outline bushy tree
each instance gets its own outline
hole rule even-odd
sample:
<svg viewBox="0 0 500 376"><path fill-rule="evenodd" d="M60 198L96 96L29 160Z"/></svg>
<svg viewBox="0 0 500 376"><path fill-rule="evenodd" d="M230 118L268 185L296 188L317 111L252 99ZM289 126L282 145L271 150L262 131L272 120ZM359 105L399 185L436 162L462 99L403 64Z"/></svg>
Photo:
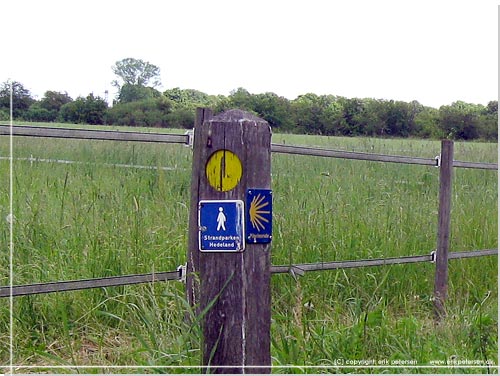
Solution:
<svg viewBox="0 0 500 376"><path fill-rule="evenodd" d="M112 69L114 74L116 74L121 82L117 80L113 81L113 85L119 88L124 84L143 86L149 86L155 88L161 86L160 72L160 68L148 62L146 62L140 59L130 58L126 58L116 62Z"/></svg>
<svg viewBox="0 0 500 376"><path fill-rule="evenodd" d="M240 87L235 90L231 91L231 92L228 98L230 103L230 107L236 108L247 111L253 111L252 95L244 88Z"/></svg>
<svg viewBox="0 0 500 376"><path fill-rule="evenodd" d="M43 98L39 101L34 102L27 111L24 116L25 119L30 121L47 122L52 122L57 120L59 115L60 110L63 105L71 102L72 98L65 92L63 93L55 91L46 91Z"/></svg>
<svg viewBox="0 0 500 376"><path fill-rule="evenodd" d="M416 114L415 119L415 131L413 135L418 137L427 138L439 139L444 137L441 129L439 126L439 112L437 109L430 107L424 107Z"/></svg>
<svg viewBox="0 0 500 376"><path fill-rule="evenodd" d="M189 129L193 128L194 124L195 117L195 113L192 109L184 108L178 108L169 113L166 118L168 126L172 128L178 128Z"/></svg>
<svg viewBox="0 0 500 376"><path fill-rule="evenodd" d="M23 86L20 82L14 81L11 82L7 81L1 85L0 90L0 111L5 112L10 115L10 91L12 86L13 117L16 119L20 119L24 118L26 113L29 108L35 101L32 97L30 91Z"/></svg>
<svg viewBox="0 0 500 376"><path fill-rule="evenodd" d="M442 130L445 137L452 139L468 140L477 138L479 136L478 127L478 117L482 110L480 106L463 102L464 101L458 101L449 106L441 106L439 110L439 125Z"/></svg>
<svg viewBox="0 0 500 376"><path fill-rule="evenodd" d="M139 85L133 84L129 84L127 83L122 86L118 95L118 103L128 103L136 101L143 101L160 97L161 93L157 90L151 87L147 87Z"/></svg>
<svg viewBox="0 0 500 376"><path fill-rule="evenodd" d="M45 109L49 111L53 111L58 112L63 105L72 101L73 99L69 96L67 92L61 93L63 92L51 91L46 91L43 98L40 101L40 107Z"/></svg>
<svg viewBox="0 0 500 376"><path fill-rule="evenodd" d="M61 108L59 114L60 120L64 122L90 124L104 124L106 115L107 105L106 101L102 98L95 96L91 93L86 98L80 97L74 101L64 104Z"/></svg>
<svg viewBox="0 0 500 376"><path fill-rule="evenodd" d="M294 126L293 118L292 118L290 102L285 98L277 95L271 92L267 92L267 93L252 95L252 109L262 118L267 121L272 128L284 131L291 130Z"/></svg>
<svg viewBox="0 0 500 376"><path fill-rule="evenodd" d="M170 112L172 107L172 102L165 98L162 97L154 99L147 99L139 101L124 103L119 103L112 107L108 112L108 124L135 126L165 127L169 126L169 120L167 116Z"/></svg>
<svg viewBox="0 0 500 376"><path fill-rule="evenodd" d="M150 63L140 59L130 58L126 58L116 62L112 69L113 73L119 77L111 83L118 89L118 101L123 102L141 101L152 98L157 96L154 91L148 89L155 89L161 85L160 72L160 68Z"/></svg>
<svg viewBox="0 0 500 376"><path fill-rule="evenodd" d="M50 111L45 108L41 107L40 102L36 102L31 105L29 109L25 112L24 116L25 120L36 122L52 122L56 119L58 115L58 111Z"/></svg>
<svg viewBox="0 0 500 376"><path fill-rule="evenodd" d="M487 140L498 141L498 101L490 101L486 107L482 111L480 116L478 125L479 129L479 134L480 138Z"/></svg>
<svg viewBox="0 0 500 376"><path fill-rule="evenodd" d="M322 134L324 130L319 120L321 109L319 103L319 98L316 94L310 93L298 96L292 103L291 106L294 121L300 131L301 129L303 133Z"/></svg>
<svg viewBox="0 0 500 376"><path fill-rule="evenodd" d="M200 91L192 89L181 89L177 87L175 88L169 89L163 92L163 94L166 98L170 100L178 107L182 107L191 109L195 109L197 107L210 107L216 104L216 98Z"/></svg>
<svg viewBox="0 0 500 376"><path fill-rule="evenodd" d="M0 121L9 121L10 119L10 111L5 110L7 109L1 109L0 107Z"/></svg>
<svg viewBox="0 0 500 376"><path fill-rule="evenodd" d="M377 117L375 112L376 106L372 106L372 111L369 111L369 107L367 107L367 102L358 98L341 98L340 102L342 106L342 110L339 117L337 129L338 129L337 134L349 136L354 136L367 134L366 129L367 125L370 124L375 127L373 131L383 133L384 129L377 124L376 125L371 121L376 121Z"/></svg>
<svg viewBox="0 0 500 376"><path fill-rule="evenodd" d="M381 105L384 107L386 128L386 134L390 136L403 137L408 137L412 132L415 127L414 121L418 105L414 106L410 103L399 101L388 100L390 101L381 101Z"/></svg>

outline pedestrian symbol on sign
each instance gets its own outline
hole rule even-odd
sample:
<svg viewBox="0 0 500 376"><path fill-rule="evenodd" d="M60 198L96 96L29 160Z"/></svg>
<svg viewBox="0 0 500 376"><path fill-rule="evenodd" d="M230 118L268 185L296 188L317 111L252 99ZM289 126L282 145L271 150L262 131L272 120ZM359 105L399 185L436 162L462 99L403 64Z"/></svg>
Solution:
<svg viewBox="0 0 500 376"><path fill-rule="evenodd" d="M219 207L219 213L217 219L217 231L220 231L221 227L222 229L222 230L226 231L225 225L226 217L224 214L223 209L222 207Z"/></svg>

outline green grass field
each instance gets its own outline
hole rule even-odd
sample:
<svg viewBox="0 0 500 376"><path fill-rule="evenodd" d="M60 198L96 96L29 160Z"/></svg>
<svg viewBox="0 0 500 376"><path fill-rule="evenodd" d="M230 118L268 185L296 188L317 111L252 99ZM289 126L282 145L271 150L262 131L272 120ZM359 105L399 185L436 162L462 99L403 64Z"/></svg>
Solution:
<svg viewBox="0 0 500 376"><path fill-rule="evenodd" d="M16 161L14 165L14 284L77 279L174 270L186 260L191 160L192 150L184 146L98 141L14 138L15 157L74 160L86 163L69 164ZM451 360L498 361L498 257L487 257L450 261L448 316L438 327L433 321L434 264L426 263L308 273L296 279L289 275L272 276L272 358L275 372L448 373L450 368L413 368ZM429 254L436 246L439 170L433 167L275 154L272 161L274 212L272 259L273 265ZM41 366L21 372L76 372L71 366L96 366L79 372L200 372L200 327L187 325L183 317L191 311L184 298L184 285L178 282L160 283L14 298L14 365ZM498 172L455 168L453 186L451 252L497 248L497 206ZM272 142L296 145L313 145L336 149L433 158L439 154L440 142L433 141L327 137L274 134ZM8 188L9 162L0 160L0 207L1 285L9 285L9 227L5 219L9 211ZM497 143L455 143L455 160L497 162ZM9 364L9 301L0 299L0 364ZM128 164L167 167L172 169L154 170L115 167L104 164ZM455 373L497 372L499 368L458 368L450 370ZM372 359L384 365L402 363L407 367L383 369L370 367ZM0 156L9 156L8 137L0 138ZM363 368L334 368L340 358L346 366L362 360ZM132 366L136 368L101 369L97 366ZM145 367L194 366L190 368L140 368Z"/></svg>

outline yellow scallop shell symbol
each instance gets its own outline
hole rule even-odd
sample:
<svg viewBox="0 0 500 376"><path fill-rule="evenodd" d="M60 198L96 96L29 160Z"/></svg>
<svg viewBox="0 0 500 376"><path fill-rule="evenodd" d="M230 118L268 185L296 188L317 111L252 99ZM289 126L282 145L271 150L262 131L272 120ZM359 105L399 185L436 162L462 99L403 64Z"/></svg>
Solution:
<svg viewBox="0 0 500 376"><path fill-rule="evenodd" d="M242 165L240 160L237 155L230 151L225 149L221 149L213 153L208 160L206 167L206 174L209 184L216 190L223 192L231 190L237 186L242 176Z"/></svg>

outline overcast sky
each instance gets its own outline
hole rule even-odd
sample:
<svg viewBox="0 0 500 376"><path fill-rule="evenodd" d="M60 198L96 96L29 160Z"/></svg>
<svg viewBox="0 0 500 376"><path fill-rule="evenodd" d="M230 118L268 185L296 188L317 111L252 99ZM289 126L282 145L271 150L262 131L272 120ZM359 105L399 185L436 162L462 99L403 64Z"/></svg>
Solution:
<svg viewBox="0 0 500 376"><path fill-rule="evenodd" d="M229 95L231 90L242 86L252 93L272 92L290 99L309 92L363 98L391 99L407 101L416 100L425 105L437 107L461 100L468 102L485 104L498 98L498 4L492 0L456 1L424 0L416 1L354 0L244 0L0 0L2 34L0 68L0 83L10 79L20 82L39 99L47 90L66 91L74 98L92 93L104 97L104 91L109 90L110 100L115 94L111 81L115 78L111 68L116 61L129 57L148 61L161 69L162 90L175 87L195 89L211 94Z"/></svg>

